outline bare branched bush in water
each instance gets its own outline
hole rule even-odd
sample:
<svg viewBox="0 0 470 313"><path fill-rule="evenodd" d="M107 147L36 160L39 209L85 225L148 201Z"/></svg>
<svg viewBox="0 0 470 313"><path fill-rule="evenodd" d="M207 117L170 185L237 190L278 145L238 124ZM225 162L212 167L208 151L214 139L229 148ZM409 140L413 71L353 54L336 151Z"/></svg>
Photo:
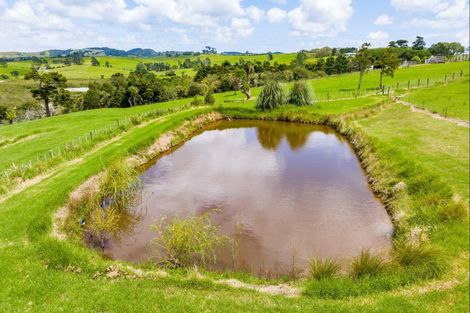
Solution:
<svg viewBox="0 0 470 313"><path fill-rule="evenodd" d="M216 263L217 257L217 249L223 245L227 238L218 234L219 228L211 223L209 215L205 214L200 216L189 216L185 218L174 217L170 219L162 218L159 223L153 225L152 229L156 231L158 235L154 240L159 249L160 259L165 263L173 267L185 267L199 264L204 265Z"/></svg>

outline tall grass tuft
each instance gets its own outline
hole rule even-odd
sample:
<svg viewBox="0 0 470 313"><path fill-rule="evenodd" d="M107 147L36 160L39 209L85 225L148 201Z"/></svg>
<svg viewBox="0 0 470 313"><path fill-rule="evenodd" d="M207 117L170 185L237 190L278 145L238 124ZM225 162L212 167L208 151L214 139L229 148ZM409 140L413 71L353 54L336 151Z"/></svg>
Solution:
<svg viewBox="0 0 470 313"><path fill-rule="evenodd" d="M154 241L159 249L158 252L161 260L166 264L172 267L185 267L197 265L205 265L215 263L217 259L217 249L223 245L227 238L218 234L219 228L212 224L209 215L205 214L200 216L189 216L185 218L181 218L176 216L170 219L162 218L159 223L152 226L152 229L157 232L157 236Z"/></svg>
<svg viewBox="0 0 470 313"><path fill-rule="evenodd" d="M256 107L262 110L268 110L276 108L284 104L285 98L284 92L280 83L276 81L268 81L261 92L256 103Z"/></svg>
<svg viewBox="0 0 470 313"><path fill-rule="evenodd" d="M340 265L336 261L329 259L314 259L309 262L308 266L309 276L314 279L319 280L327 278L331 278L337 276L340 270Z"/></svg>
<svg viewBox="0 0 470 313"><path fill-rule="evenodd" d="M111 203L114 208L123 211L129 210L130 207L137 204L138 198L138 189L140 185L138 177L138 173L136 169L128 164L122 159L117 159L110 164L107 168L102 182L100 188L100 195L103 201L107 201Z"/></svg>
<svg viewBox="0 0 470 313"><path fill-rule="evenodd" d="M444 222L455 221L467 221L468 219L468 208L464 201L460 200L455 201L455 200L445 205L447 206L444 206L440 213L441 218Z"/></svg>
<svg viewBox="0 0 470 313"><path fill-rule="evenodd" d="M295 105L300 106L304 106L308 105L313 104L312 90L309 84L308 84L304 81L297 81L292 85L288 98L288 102Z"/></svg>
<svg viewBox="0 0 470 313"><path fill-rule="evenodd" d="M399 264L406 267L413 267L421 273L421 276L430 277L437 277L444 269L446 265L441 253L438 249L430 245L429 240L426 234L426 229L417 225L402 239L395 241L392 256L395 261Z"/></svg>
<svg viewBox="0 0 470 313"><path fill-rule="evenodd" d="M360 254L352 261L351 266L351 274L352 278L359 278L365 276L374 276L384 271L386 264L382 258L378 255L372 255L370 250L362 250Z"/></svg>

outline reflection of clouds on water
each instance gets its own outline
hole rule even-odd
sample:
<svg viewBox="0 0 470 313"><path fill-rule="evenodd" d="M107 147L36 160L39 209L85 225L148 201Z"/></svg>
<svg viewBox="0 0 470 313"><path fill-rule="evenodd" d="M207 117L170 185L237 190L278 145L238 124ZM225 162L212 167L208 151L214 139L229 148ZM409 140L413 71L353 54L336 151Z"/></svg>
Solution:
<svg viewBox="0 0 470 313"><path fill-rule="evenodd" d="M340 140L332 131L322 132L320 128L305 125L281 124L280 129L274 128L280 124L267 123L255 123L251 126L245 123L243 127L207 131L195 137L174 152L163 157L144 174L144 198L148 213L137 236L131 237L113 252L116 257L127 257L132 250L139 251L155 236L149 229L151 223L161 216L176 214L184 216L190 213L199 214L220 206L222 212L212 216L224 234L233 235L237 232L236 225L240 222L244 225L240 236L242 261L254 267L274 267L285 268L290 266L293 250L298 250L301 263L313 255L324 257L347 257L355 255L361 248L389 248L390 220L382 206L369 189L356 157L347 142ZM139 259L146 259L144 253ZM254 128L259 124L263 127Z"/></svg>

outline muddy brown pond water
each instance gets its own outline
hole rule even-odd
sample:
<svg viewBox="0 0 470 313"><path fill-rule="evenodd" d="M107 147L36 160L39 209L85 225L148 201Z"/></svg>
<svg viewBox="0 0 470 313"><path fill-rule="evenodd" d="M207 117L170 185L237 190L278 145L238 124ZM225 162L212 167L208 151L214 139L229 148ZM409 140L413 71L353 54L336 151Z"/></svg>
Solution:
<svg viewBox="0 0 470 313"><path fill-rule="evenodd" d="M135 210L145 212L132 233L111 244L106 251L112 258L138 262L154 258L155 248L151 242L156 235L150 226L163 217L197 215L209 213L214 224L219 226L220 233L235 239L239 246L237 256L233 258L233 250L229 248L221 250L216 267L220 269L242 269L258 275L281 275L291 273L293 268L303 270L309 259L316 257L325 258L348 259L355 256L363 249L375 251L387 250L391 248L392 223L384 207L370 189L357 157L348 142L331 128L304 124L256 121L222 121L211 125L178 148L154 160L142 175L142 203ZM214 208L220 209L214 214Z"/></svg>

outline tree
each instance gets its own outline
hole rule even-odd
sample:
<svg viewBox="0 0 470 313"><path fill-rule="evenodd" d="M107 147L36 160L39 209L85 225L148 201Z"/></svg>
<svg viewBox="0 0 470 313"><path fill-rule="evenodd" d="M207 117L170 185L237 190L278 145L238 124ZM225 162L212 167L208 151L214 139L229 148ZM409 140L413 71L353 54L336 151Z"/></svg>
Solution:
<svg viewBox="0 0 470 313"><path fill-rule="evenodd" d="M290 91L288 98L288 102L295 105L299 106L303 106L312 104L313 103L312 98L312 92L310 86L304 81L295 81Z"/></svg>
<svg viewBox="0 0 470 313"><path fill-rule="evenodd" d="M335 74L335 58L331 56L327 58L325 65L325 70L326 74L330 75Z"/></svg>
<svg viewBox="0 0 470 313"><path fill-rule="evenodd" d="M0 105L0 121L6 119L6 112L8 108L5 106L4 105Z"/></svg>
<svg viewBox="0 0 470 313"><path fill-rule="evenodd" d="M360 74L359 78L358 87L359 91L361 89L362 81L363 77L372 64L372 57L371 53L369 49L370 45L370 43L364 43L358 51L358 52L353 60L353 62Z"/></svg>
<svg viewBox="0 0 470 313"><path fill-rule="evenodd" d="M217 89L220 84L220 82L217 75L213 74L210 74L205 77L202 81L204 92L204 98L206 103L209 104L213 104L215 103L215 99L213 95L214 91Z"/></svg>
<svg viewBox="0 0 470 313"><path fill-rule="evenodd" d="M394 50L394 48L387 48L381 57L378 61L378 65L381 67L380 76L379 88L383 90L383 77L384 75L388 76L393 77L395 70L398 69L400 62L398 55Z"/></svg>
<svg viewBox="0 0 470 313"><path fill-rule="evenodd" d="M463 53L465 50L463 46L460 43L456 42L451 42L447 44L448 50L449 48L449 53L450 55L454 55L459 53Z"/></svg>
<svg viewBox="0 0 470 313"><path fill-rule="evenodd" d="M423 37L419 36L416 36L416 40L412 43L412 49L415 50L423 50L426 44Z"/></svg>
<svg viewBox="0 0 470 313"><path fill-rule="evenodd" d="M72 63L73 63L77 65L82 65L83 63L83 53L81 52L75 52L71 54Z"/></svg>
<svg viewBox="0 0 470 313"><path fill-rule="evenodd" d="M111 65L109 61L107 60L105 63L105 67L107 67L107 68L111 67Z"/></svg>
<svg viewBox="0 0 470 313"><path fill-rule="evenodd" d="M341 54L335 59L335 73L339 74L348 72L349 70L349 62L348 58Z"/></svg>
<svg viewBox="0 0 470 313"><path fill-rule="evenodd" d="M139 90L138 88L134 86L130 86L127 90L129 95L129 104L131 107L134 106L138 105L139 94Z"/></svg>
<svg viewBox="0 0 470 313"><path fill-rule="evenodd" d="M92 57L91 60L91 65L94 66L98 67L100 66L100 62L94 57Z"/></svg>
<svg viewBox="0 0 470 313"><path fill-rule="evenodd" d="M396 41L390 41L388 47L396 47L394 48L398 47Z"/></svg>
<svg viewBox="0 0 470 313"><path fill-rule="evenodd" d="M139 75L142 75L148 73L148 70L145 64L141 62L137 64L135 73Z"/></svg>
<svg viewBox="0 0 470 313"><path fill-rule="evenodd" d="M401 48L404 48L408 47L408 40L400 39L396 41L397 46Z"/></svg>
<svg viewBox="0 0 470 313"><path fill-rule="evenodd" d="M267 57L268 57L268 61L269 61L273 60L273 56L272 52L268 52Z"/></svg>
<svg viewBox="0 0 470 313"><path fill-rule="evenodd" d="M439 42L434 44L429 48L430 52L434 55L449 56L453 55L457 53L463 53L465 49L464 48L460 43L454 42Z"/></svg>
<svg viewBox="0 0 470 313"><path fill-rule="evenodd" d="M295 66L304 66L305 64L306 58L307 60L307 54L303 51L299 51L301 52L298 52L294 61L293 61Z"/></svg>
<svg viewBox="0 0 470 313"><path fill-rule="evenodd" d="M265 85L260 94L256 103L256 107L263 110L273 109L280 106L284 104L284 92L279 82L275 81L268 81Z"/></svg>
<svg viewBox="0 0 470 313"><path fill-rule="evenodd" d="M15 108L8 108L6 111L5 115L5 119L7 119L11 125L14 121L17 117L16 110Z"/></svg>
<svg viewBox="0 0 470 313"><path fill-rule="evenodd" d="M38 82L38 84L36 88L31 89L32 96L37 99L44 101L44 104L47 116L51 116L50 103L53 98L57 95L60 89L66 86L67 79L61 74L57 72L49 72L40 74L34 70L24 76L26 80L32 79Z"/></svg>
<svg viewBox="0 0 470 313"><path fill-rule="evenodd" d="M18 77L19 76L19 72L15 70L11 72L11 75L14 77Z"/></svg>

